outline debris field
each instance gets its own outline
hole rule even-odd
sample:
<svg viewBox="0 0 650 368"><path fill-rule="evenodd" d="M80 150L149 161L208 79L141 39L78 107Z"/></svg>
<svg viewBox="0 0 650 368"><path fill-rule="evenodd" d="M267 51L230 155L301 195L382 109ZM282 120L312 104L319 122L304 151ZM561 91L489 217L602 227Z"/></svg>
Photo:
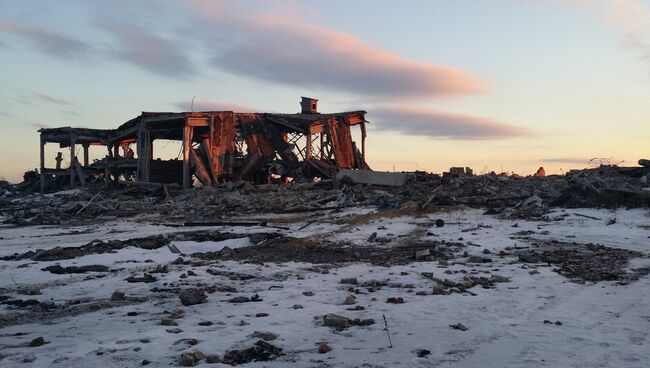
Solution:
<svg viewBox="0 0 650 368"><path fill-rule="evenodd" d="M189 190L173 184L125 183L109 189L89 183L84 188L37 195L38 179L17 185L2 184L0 191L0 365L4 367L110 367L234 365L257 367L524 367L594 366L645 367L650 359L648 347L650 288L650 217L647 167L624 168L604 166L593 169L572 171L562 176L532 176L410 173L402 186L386 186L364 183L347 176L310 183L252 185L238 180Z"/></svg>

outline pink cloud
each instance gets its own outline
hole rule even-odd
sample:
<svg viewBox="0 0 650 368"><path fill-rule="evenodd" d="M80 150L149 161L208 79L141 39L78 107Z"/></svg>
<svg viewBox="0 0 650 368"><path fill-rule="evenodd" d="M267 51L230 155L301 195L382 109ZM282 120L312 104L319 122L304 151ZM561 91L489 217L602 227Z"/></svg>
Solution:
<svg viewBox="0 0 650 368"><path fill-rule="evenodd" d="M212 66L234 74L291 85L322 88L378 97L394 97L427 98L481 92L484 88L483 82L459 69L404 58L394 53L371 45L351 35L269 12L262 13L254 11L237 12L227 3L208 1L194 1L193 5L204 32L199 36L214 55L211 59Z"/></svg>
<svg viewBox="0 0 650 368"><path fill-rule="evenodd" d="M527 131L519 127L495 121L487 118L413 107L383 107L381 108L374 108L368 113L367 117L378 129L395 131L410 135L423 136L446 139L488 140L514 138L529 135Z"/></svg>

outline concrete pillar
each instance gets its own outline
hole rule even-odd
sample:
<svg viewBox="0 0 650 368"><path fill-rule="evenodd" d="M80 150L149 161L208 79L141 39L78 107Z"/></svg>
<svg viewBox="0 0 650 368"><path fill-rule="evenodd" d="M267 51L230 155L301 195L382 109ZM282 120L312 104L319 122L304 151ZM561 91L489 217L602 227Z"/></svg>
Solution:
<svg viewBox="0 0 650 368"><path fill-rule="evenodd" d="M83 146L84 155L83 158L84 161L83 162L84 166L88 166L89 164L89 143L84 143Z"/></svg>
<svg viewBox="0 0 650 368"><path fill-rule="evenodd" d="M184 129L183 140L183 188L187 189L191 187L191 178L192 174L190 170L190 150L192 149L192 145L193 127L185 125Z"/></svg>
<svg viewBox="0 0 650 368"><path fill-rule="evenodd" d="M76 156L75 149L76 139L73 134L70 137L70 169L69 167L70 173L70 189L74 188L75 180L75 164Z"/></svg>
<svg viewBox="0 0 650 368"><path fill-rule="evenodd" d="M45 166L45 145L46 143L42 137L40 139L40 189L41 193L45 193L45 176L44 172Z"/></svg>
<svg viewBox="0 0 650 368"><path fill-rule="evenodd" d="M309 160L311 158L312 140L311 132L308 132L306 136L307 139L306 144L306 151L305 160Z"/></svg>
<svg viewBox="0 0 650 368"><path fill-rule="evenodd" d="M143 129L138 132L136 147L138 158L137 172L136 177L137 181L142 182L149 182L149 169L151 157L150 151L151 143L150 136L150 132Z"/></svg>
<svg viewBox="0 0 650 368"><path fill-rule="evenodd" d="M366 129L365 122L363 122L361 123L362 143L362 151L361 149L362 158L365 166L366 158L366 147L365 143L367 132L366 134Z"/></svg>

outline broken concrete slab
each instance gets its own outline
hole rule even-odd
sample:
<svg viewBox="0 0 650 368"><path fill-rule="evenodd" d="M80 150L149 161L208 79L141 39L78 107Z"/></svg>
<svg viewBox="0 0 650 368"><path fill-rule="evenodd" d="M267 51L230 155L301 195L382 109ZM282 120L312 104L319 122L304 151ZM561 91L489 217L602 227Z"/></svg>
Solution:
<svg viewBox="0 0 650 368"><path fill-rule="evenodd" d="M340 169L336 176L336 181L340 182L348 180L352 183L357 184L361 184L383 186L396 187L403 186L410 181L414 180L415 178L414 174L410 173L398 173L363 170Z"/></svg>

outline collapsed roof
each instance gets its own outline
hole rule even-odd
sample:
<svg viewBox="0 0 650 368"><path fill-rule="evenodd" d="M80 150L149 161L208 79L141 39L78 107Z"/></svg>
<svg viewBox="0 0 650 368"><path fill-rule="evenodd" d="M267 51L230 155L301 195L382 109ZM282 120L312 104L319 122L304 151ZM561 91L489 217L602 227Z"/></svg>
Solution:
<svg viewBox="0 0 650 368"><path fill-rule="evenodd" d="M323 114L309 110L303 113L291 114L267 113L243 113L228 111L179 112L144 112L114 129L60 128L40 129L42 147L47 143L58 143L60 147L71 147L70 162L71 185L75 183L75 174L80 181L89 174L102 175L107 182L116 181L125 178L141 182L179 183L188 188L196 179L205 186L229 180L245 180L257 183L334 177L339 168L370 170L365 158L366 112L362 110ZM183 142L182 160L153 160L152 142L158 139L175 140ZM88 163L87 150L89 145L106 145L107 153L105 158L92 164ZM75 143L84 146L84 163L75 171L73 165L77 162L74 151ZM351 130L352 126L360 126L361 147L353 140ZM61 171L47 171L42 156L41 171L46 175L60 175ZM137 156L126 154L130 143L135 143ZM124 152L120 156L120 147Z"/></svg>

